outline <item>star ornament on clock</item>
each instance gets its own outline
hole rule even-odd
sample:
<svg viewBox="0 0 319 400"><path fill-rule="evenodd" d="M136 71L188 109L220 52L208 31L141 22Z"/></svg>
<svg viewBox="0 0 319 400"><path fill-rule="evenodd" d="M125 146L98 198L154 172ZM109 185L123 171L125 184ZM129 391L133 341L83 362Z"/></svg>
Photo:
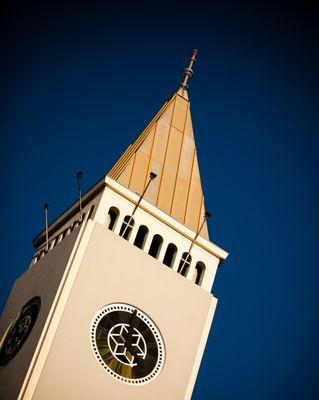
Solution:
<svg viewBox="0 0 319 400"><path fill-rule="evenodd" d="M145 340L140 332L134 327L134 332L132 336L130 351L126 345L129 332L129 324L116 324L110 331L108 335L108 346L111 352L117 360L131 367L138 365L138 362L134 362L135 358L140 358L145 359L147 352L147 346Z"/></svg>

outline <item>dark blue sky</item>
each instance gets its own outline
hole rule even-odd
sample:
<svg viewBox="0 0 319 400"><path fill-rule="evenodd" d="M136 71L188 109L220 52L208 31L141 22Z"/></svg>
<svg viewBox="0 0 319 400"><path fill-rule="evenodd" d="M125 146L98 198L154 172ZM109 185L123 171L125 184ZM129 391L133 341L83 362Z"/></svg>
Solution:
<svg viewBox="0 0 319 400"><path fill-rule="evenodd" d="M213 2L209 5L199 1L182 4L105 2L97 3L8 1L1 5L2 96L1 101L1 248L2 254L0 307L3 307L13 282L27 267L32 253L31 239L43 228L43 203L49 201L51 220L58 216L76 197L75 173L81 169L85 174L83 182L86 190L106 173L128 145L140 132L163 103L177 88L182 78L182 71L194 46L200 50L189 92L202 179L207 208L212 214L209 227L212 241L229 251L231 255L218 272L213 291L219 302L212 329L192 400L271 400L317 399L319 395L318 369L319 297L318 292L319 268L316 251L318 247L318 62L318 11L311 2L287 5L264 2L247 3Z"/></svg>

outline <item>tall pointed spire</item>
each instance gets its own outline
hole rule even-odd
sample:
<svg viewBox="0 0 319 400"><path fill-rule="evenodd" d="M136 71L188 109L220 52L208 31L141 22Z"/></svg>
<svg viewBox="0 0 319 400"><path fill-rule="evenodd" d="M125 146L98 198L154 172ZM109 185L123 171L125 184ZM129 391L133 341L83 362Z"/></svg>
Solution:
<svg viewBox="0 0 319 400"><path fill-rule="evenodd" d="M157 207L195 232L197 233L205 214L204 200L200 178L190 110L190 103L188 99L186 88L188 80L192 75L192 67L198 50L194 50L188 66L185 70L184 80L180 88L164 105L137 139L129 147L110 171L108 176L139 195L143 193L150 172L157 173L157 178L148 189L144 198L149 202ZM199 235L209 239L206 221Z"/></svg>

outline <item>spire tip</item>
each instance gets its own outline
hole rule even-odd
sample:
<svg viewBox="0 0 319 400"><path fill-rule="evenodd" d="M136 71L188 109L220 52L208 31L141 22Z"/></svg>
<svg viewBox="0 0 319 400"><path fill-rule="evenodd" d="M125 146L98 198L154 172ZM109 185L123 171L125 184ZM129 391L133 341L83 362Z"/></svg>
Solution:
<svg viewBox="0 0 319 400"><path fill-rule="evenodd" d="M187 83L189 79L193 76L193 72L192 68L195 61L196 61L196 57L198 54L198 49L194 49L188 65L185 69L184 72L184 78L182 84L181 82L181 87L184 91L187 87Z"/></svg>

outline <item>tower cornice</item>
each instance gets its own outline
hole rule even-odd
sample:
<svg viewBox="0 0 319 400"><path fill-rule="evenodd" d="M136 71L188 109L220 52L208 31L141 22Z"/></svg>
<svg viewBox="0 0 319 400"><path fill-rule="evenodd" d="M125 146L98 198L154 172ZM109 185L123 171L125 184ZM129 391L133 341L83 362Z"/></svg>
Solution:
<svg viewBox="0 0 319 400"><path fill-rule="evenodd" d="M172 229L177 233L192 242L197 233L191 230L181 223L168 215L144 199L143 199L138 207L154 218L158 219L162 223ZM114 180L107 176L105 178L105 186L126 199L131 202L133 207L139 202L139 195L131 191ZM227 257L228 253L217 245L201 236L197 236L194 244L205 250L213 256L218 258L220 261L224 261Z"/></svg>

